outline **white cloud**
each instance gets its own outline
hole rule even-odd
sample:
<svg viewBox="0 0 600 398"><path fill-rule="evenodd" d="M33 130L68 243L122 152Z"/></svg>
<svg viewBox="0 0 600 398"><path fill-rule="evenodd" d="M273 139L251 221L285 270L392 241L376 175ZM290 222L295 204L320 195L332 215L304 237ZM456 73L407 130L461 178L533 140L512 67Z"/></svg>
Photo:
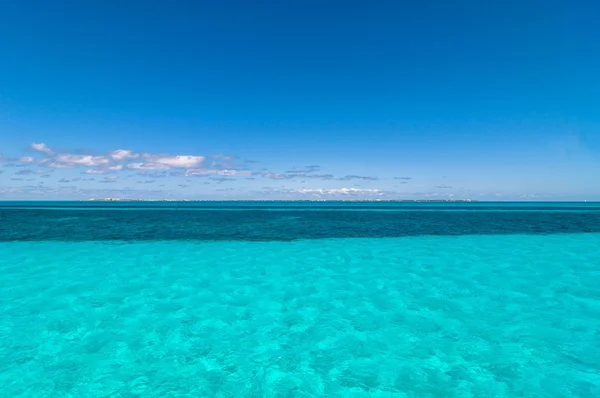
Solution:
<svg viewBox="0 0 600 398"><path fill-rule="evenodd" d="M276 173L268 172L266 172L262 174L263 177L273 179L287 179L291 178L291 176L286 174Z"/></svg>
<svg viewBox="0 0 600 398"><path fill-rule="evenodd" d="M86 174L90 174L94 175L105 174L106 172L105 170L99 169L88 169L83 172Z"/></svg>
<svg viewBox="0 0 600 398"><path fill-rule="evenodd" d="M32 143L31 146L31 148L35 150L43 153L50 156L54 155L54 153L50 148L49 149L45 143Z"/></svg>
<svg viewBox="0 0 600 398"><path fill-rule="evenodd" d="M378 189L372 189L350 188L340 188L338 189L303 189L297 190L298 193L318 195L354 195L358 194L377 195L381 195L384 193Z"/></svg>
<svg viewBox="0 0 600 398"><path fill-rule="evenodd" d="M113 171L118 171L123 169L123 165L113 165L115 166L110 166L105 169Z"/></svg>
<svg viewBox="0 0 600 398"><path fill-rule="evenodd" d="M135 154L133 151L120 149L110 152L109 155L112 159L119 161L130 159L134 159L139 157L139 154Z"/></svg>
<svg viewBox="0 0 600 398"><path fill-rule="evenodd" d="M144 154L143 156L148 162L137 162L128 164L127 167L131 169L146 170L166 170L176 168L182 168L193 169L201 165L205 159L203 156L190 156L178 155L174 156L164 155L158 155Z"/></svg>
<svg viewBox="0 0 600 398"><path fill-rule="evenodd" d="M98 166L107 164L111 161L106 157L102 156L80 155L64 154L56 156L55 161L59 163L73 164L85 166Z"/></svg>
<svg viewBox="0 0 600 398"><path fill-rule="evenodd" d="M73 164L68 164L53 162L51 162L47 164L47 167L51 168L62 169L72 168L73 166Z"/></svg>
<svg viewBox="0 0 600 398"><path fill-rule="evenodd" d="M35 158L28 156L24 156L19 159L20 162L28 163L32 163L35 162Z"/></svg>
<svg viewBox="0 0 600 398"><path fill-rule="evenodd" d="M253 174L248 171L243 171L231 170L227 169L225 170L203 169L190 169L180 175L187 176L194 176L198 177L207 176L249 176Z"/></svg>
<svg viewBox="0 0 600 398"><path fill-rule="evenodd" d="M195 168L201 165L204 161L206 157L200 156L176 155L175 156L163 155L156 155L144 154L143 157L150 163L154 163L164 165L170 168Z"/></svg>
<svg viewBox="0 0 600 398"><path fill-rule="evenodd" d="M213 155L212 158L217 159L228 160L232 160L236 158L233 156L229 156L221 154L216 154L218 155Z"/></svg>
<svg viewBox="0 0 600 398"><path fill-rule="evenodd" d="M127 167L131 169L142 170L166 170L170 169L170 167L166 165L158 163L145 162L142 162L138 163L132 163L127 165Z"/></svg>

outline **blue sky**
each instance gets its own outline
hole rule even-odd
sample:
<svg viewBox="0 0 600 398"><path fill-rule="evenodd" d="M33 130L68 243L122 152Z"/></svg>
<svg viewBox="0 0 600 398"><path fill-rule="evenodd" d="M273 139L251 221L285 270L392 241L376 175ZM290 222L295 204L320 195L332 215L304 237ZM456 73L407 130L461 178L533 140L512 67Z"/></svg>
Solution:
<svg viewBox="0 0 600 398"><path fill-rule="evenodd" d="M159 2L155 1L8 1L0 2L0 199L84 199L95 197L220 199L376 199L600 200L600 28L597 22L600 3L588 1L422 1L418 2L290 1Z"/></svg>

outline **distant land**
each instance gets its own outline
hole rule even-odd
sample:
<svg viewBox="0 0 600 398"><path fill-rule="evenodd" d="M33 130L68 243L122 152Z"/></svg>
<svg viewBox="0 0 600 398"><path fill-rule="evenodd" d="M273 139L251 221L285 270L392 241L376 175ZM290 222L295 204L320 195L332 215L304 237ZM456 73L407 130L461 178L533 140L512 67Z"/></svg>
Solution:
<svg viewBox="0 0 600 398"><path fill-rule="evenodd" d="M453 200L449 199L421 200L397 200L365 199L342 199L334 200L330 199L294 200L267 200L263 199L251 200L216 200L212 199L208 200L196 199L192 200L184 199L135 199L113 198L91 198L87 201L110 202L295 202L293 203L300 202L378 202L391 203L422 202L426 203L431 202L480 202L476 200L466 199L457 199Z"/></svg>

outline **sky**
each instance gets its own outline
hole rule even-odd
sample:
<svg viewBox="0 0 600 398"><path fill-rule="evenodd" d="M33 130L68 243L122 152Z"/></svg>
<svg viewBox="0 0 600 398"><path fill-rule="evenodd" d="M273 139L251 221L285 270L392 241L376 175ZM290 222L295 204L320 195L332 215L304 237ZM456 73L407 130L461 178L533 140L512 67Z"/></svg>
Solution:
<svg viewBox="0 0 600 398"><path fill-rule="evenodd" d="M310 1L57 1L7 0L0 2L0 200L42 200L116 197L135 199L382 199L567 200L600 200L600 2L543 0L511 1Z"/></svg>

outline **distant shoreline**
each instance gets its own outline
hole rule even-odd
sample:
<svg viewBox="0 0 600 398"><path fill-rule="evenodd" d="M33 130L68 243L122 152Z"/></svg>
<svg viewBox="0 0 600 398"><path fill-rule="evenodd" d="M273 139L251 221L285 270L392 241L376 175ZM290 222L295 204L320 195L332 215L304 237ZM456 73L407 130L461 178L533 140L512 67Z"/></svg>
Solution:
<svg viewBox="0 0 600 398"><path fill-rule="evenodd" d="M443 203L451 202L470 203L479 201L473 200L367 200L369 199L361 200L204 200L200 199L188 200L187 199L175 200L166 199L162 200L132 199L124 199L112 198L110 199L90 199L86 202L264 202L268 203L273 202L291 202L295 203L302 202L308 203L319 202L330 202L334 203L343 202L354 202L377 203L415 203L445 202ZM87 201L85 200L77 200L80 201Z"/></svg>
<svg viewBox="0 0 600 398"><path fill-rule="evenodd" d="M275 200L270 199L242 200L197 199L124 199L114 198L108 199L62 199L50 200L28 199L0 199L0 203L5 202L44 202L48 203L57 202L113 203L134 202L161 203L175 202L198 203L583 203L600 203L600 201L591 200L542 200L538 201L532 200L471 200L467 199L463 200L428 200L424 199L420 200L378 200L358 199L354 200L350 199L339 199L335 200L331 199L297 200L287 200L283 199Z"/></svg>

